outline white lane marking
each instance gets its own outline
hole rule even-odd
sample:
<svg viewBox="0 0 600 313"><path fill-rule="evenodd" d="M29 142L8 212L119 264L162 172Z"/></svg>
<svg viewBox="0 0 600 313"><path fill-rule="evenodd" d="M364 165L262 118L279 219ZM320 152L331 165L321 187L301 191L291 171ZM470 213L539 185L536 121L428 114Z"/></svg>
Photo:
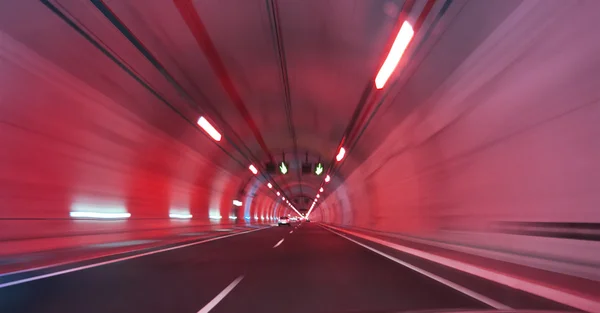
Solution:
<svg viewBox="0 0 600 313"><path fill-rule="evenodd" d="M600 312L600 301L594 298L590 298L550 287L531 281L512 276L506 274L452 259L429 253L386 241L378 238L349 231L343 230L344 232L391 248L397 250L417 256L461 271L516 289L572 307L588 312Z"/></svg>
<svg viewBox="0 0 600 313"><path fill-rule="evenodd" d="M366 245L350 238L344 235L327 228L324 228L329 231L357 244L367 249L393 261L410 269L421 274L439 282L462 293L488 305L496 309L503 310L512 310L512 308L489 298L476 292L459 285L441 277L410 264Z"/></svg>
<svg viewBox="0 0 600 313"><path fill-rule="evenodd" d="M274 245L273 248L276 248L277 247L283 243L284 239L282 239Z"/></svg>
<svg viewBox="0 0 600 313"><path fill-rule="evenodd" d="M119 262L141 257L159 253L168 251L187 247L218 240L262 230L268 228L262 228L258 229L255 229L243 232L239 232L223 236L215 237L200 241L182 245L158 250L148 252L126 257L111 260L78 267L60 271L32 277L0 284L0 288L8 287L19 284L51 277L91 268L100 266Z"/></svg>
<svg viewBox="0 0 600 313"><path fill-rule="evenodd" d="M213 299L210 302L197 312L198 313L207 313L215 307L222 299L236 287L244 277L243 275L236 279L231 283Z"/></svg>

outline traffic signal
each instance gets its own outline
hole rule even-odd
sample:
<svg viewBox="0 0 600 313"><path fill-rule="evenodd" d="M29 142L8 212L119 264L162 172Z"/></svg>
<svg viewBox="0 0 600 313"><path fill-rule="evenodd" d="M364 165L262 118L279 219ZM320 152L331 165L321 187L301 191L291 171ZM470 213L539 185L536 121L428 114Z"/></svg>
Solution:
<svg viewBox="0 0 600 313"><path fill-rule="evenodd" d="M324 167L322 163L320 162L316 164L315 169L314 171L315 175L319 176L320 175L324 172Z"/></svg>
<svg viewBox="0 0 600 313"><path fill-rule="evenodd" d="M305 174L310 174L312 171L312 164L310 163L303 163L302 166L302 173Z"/></svg>
<svg viewBox="0 0 600 313"><path fill-rule="evenodd" d="M266 172L269 174L275 174L276 172L276 167L274 163L273 162L269 162L265 164Z"/></svg>
<svg viewBox="0 0 600 313"><path fill-rule="evenodd" d="M289 169L289 166L287 162L281 162L280 161L279 166L280 173L284 175L288 173Z"/></svg>

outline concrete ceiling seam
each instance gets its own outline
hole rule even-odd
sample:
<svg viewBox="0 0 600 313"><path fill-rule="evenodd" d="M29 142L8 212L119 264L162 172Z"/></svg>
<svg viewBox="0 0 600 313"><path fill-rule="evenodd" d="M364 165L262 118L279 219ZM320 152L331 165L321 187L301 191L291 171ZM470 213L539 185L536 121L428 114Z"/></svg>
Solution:
<svg viewBox="0 0 600 313"><path fill-rule="evenodd" d="M279 63L279 68L285 95L284 104L288 127L293 143L294 154L298 163L297 170L297 176L299 181L302 181L302 175L299 158L297 140L293 118L290 87L288 75L285 48L280 24L278 2L277 0L268 0L267 3L271 28L271 33L273 37L274 47Z"/></svg>
<svg viewBox="0 0 600 313"><path fill-rule="evenodd" d="M193 98L171 74L167 70L153 54L144 45L133 33L102 0L90 0L97 9L110 21L113 26L117 28L126 39L130 41L134 46L161 74L178 92L186 101L190 107L199 113L199 115L203 115L203 112ZM244 148L254 157L250 150L243 142L237 133L218 115L220 122L219 126L227 128L229 133L233 134ZM249 159L241 150L238 143L236 143L228 136L224 136L228 143L232 145L238 152L247 159ZM245 164L239 162L241 167L246 168ZM196 127L195 123L192 124ZM213 113L211 116L215 116Z"/></svg>
<svg viewBox="0 0 600 313"><path fill-rule="evenodd" d="M252 118L245 104L228 73L216 47L210 37L207 30L191 0L173 0L174 3L197 43L208 59L211 66L222 86L231 100L250 128L255 138L263 150L270 159L273 159L272 155L267 146L256 124Z"/></svg>
<svg viewBox="0 0 600 313"><path fill-rule="evenodd" d="M348 154L354 149L368 127L381 106L389 95L389 92L384 92L375 102L375 97L372 99L371 104L378 103L372 111L366 110L361 120L366 120L364 124L361 127L351 145L348 149ZM409 58L417 54L423 46L423 43L430 37L432 32L435 28L450 6L453 0L446 0L442 6L442 7L432 22L431 26L428 28L421 41L418 42L412 54ZM424 8L422 13L419 17L414 29L416 34L418 30L419 30L432 8L435 1L430 0ZM387 89L388 91L394 89L401 81L396 81ZM399 69L399 75L401 75L405 68ZM345 161L344 159L339 166L340 168ZM367 114L369 118L366 118Z"/></svg>
<svg viewBox="0 0 600 313"><path fill-rule="evenodd" d="M355 127L350 133L347 141L352 144L347 149L349 154L356 146L360 138L368 126L381 105L390 93L388 92L377 92L370 99L367 106ZM454 0L447 0L444 4L441 10L434 20L434 24L430 27L421 41L420 40L412 54L413 56L418 52L418 48L422 47L422 43L428 38L431 31L446 11L450 4ZM416 34L420 29L436 1L434 0L428 0L417 20L413 28ZM404 68L400 68L398 72L402 72ZM377 103L375 109L371 108ZM386 91L393 89L391 88L387 88ZM340 166L343 164L343 160Z"/></svg>
<svg viewBox="0 0 600 313"><path fill-rule="evenodd" d="M113 55L110 51L97 41L90 35L68 17L53 4L46 0L40 0L40 2L83 37L106 56L146 89L162 103L164 104L189 124L197 131L204 134L196 125L196 123L190 120L173 105L141 78L136 75L136 73L117 57ZM245 168L245 165L224 148L217 144L220 150L221 150L232 159L241 166Z"/></svg>
<svg viewBox="0 0 600 313"><path fill-rule="evenodd" d="M126 65L118 57L111 54L109 50L99 43L68 17L50 2L46 0L40 0L44 5L82 36L96 48L98 49L112 61L115 63L129 75L163 103L165 104L179 116L192 126L196 131L204 133L198 128L194 122L189 119L141 78L136 75L133 70ZM112 20L114 26L118 28L132 43L136 41L140 44L135 47L139 50L145 49L130 31L114 16ZM171 77L168 81L176 87L181 92L182 91L187 94L178 84L160 64L157 69L166 77ZM244 164L220 145L211 140L214 143L227 155L243 168L247 168ZM141 52L148 58L155 60L154 65L159 64L154 57L146 50ZM113 17L113 13L106 6L106 10L101 10L106 17ZM99 9L105 4L100 1L91 0L94 5ZM230 142L243 157L244 154L231 140ZM261 177L265 175L265 171L261 171ZM192 98L188 96L187 101ZM163 70L160 70L161 66Z"/></svg>
<svg viewBox="0 0 600 313"><path fill-rule="evenodd" d="M380 92L377 92L371 97L366 109L363 110L364 104L367 100L372 90L373 84L369 84L365 90L348 126L339 146L339 150L343 145L347 145L347 155L354 149L374 116L392 88L388 87ZM409 57L413 56L420 50L418 50L427 39L431 33L451 4L453 0L446 0L425 34ZM416 35L419 32L425 20L429 15L436 1L437 0L428 0L420 13L418 18L414 25L413 30ZM397 24L392 34L397 33L411 11L415 1L409 0L404 3L400 13ZM327 174L333 176L344 163L347 157L328 169ZM384 51L389 51L395 38L391 36L391 41ZM356 124L355 116L357 118L362 112L362 115ZM399 82L397 81L391 86L393 87ZM402 73L403 68L397 70ZM336 191L336 187L329 191ZM377 103L373 110L370 109ZM317 203L314 207L320 207Z"/></svg>
<svg viewBox="0 0 600 313"><path fill-rule="evenodd" d="M384 93L386 94L382 95L374 109L370 113L367 109L363 118L369 116L364 124L361 128L356 137L352 145L349 149L349 151L352 151L362 137L362 136L381 106L385 101L389 93ZM441 9L438 13L433 21L431 26L427 30L424 36L423 35L423 40L418 43L414 50L413 55L417 54L423 46L423 42L424 42L430 37L432 32L448 9L453 1L454 0L446 0L443 5ZM399 83L397 80L388 90L394 89ZM422 25L424 21L424 18L420 20ZM430 11L433 4L428 9ZM419 30L416 27L415 30ZM404 69L399 70L403 71ZM420 27L421 25L417 25Z"/></svg>
<svg viewBox="0 0 600 313"><path fill-rule="evenodd" d="M188 101L194 101L190 95L185 90L168 72L152 54L118 18L102 0L90 0L99 11L130 41L159 71L167 80L171 84L176 88L181 95ZM228 136L224 136L227 141L243 156L251 163L262 168L261 164L247 146L243 145L250 155L250 157L246 156L237 145ZM246 165L245 165L230 154L228 152L228 156L232 157L242 168L246 169ZM261 176L267 180L273 180L266 176L264 169L261 172ZM197 129L194 123L190 121L186 118L187 121ZM272 158L271 153L267 150L268 155ZM225 151L221 146L217 144L223 151ZM185 117L180 112L180 116ZM197 105L193 107L197 109ZM233 132L238 138L237 134Z"/></svg>
<svg viewBox="0 0 600 313"><path fill-rule="evenodd" d="M364 107L370 96L374 86L373 79L369 79L366 84L356 107L338 145L336 152L344 148L342 147L348 143L348 137L352 131ZM408 0L404 2L399 14L396 25L392 31L392 35L399 31L402 24L410 13L414 4L415 0ZM336 171L336 156L333 154L331 161L332 166L328 168L325 174L330 176L334 176ZM391 35L388 43L383 51L385 53L389 51L395 38ZM337 166L339 170L341 164ZM319 187L323 187L324 183ZM315 208L311 208L310 212ZM382 60L381 64L383 64ZM316 207L318 207L317 203Z"/></svg>
<svg viewBox="0 0 600 313"><path fill-rule="evenodd" d="M273 163L273 157L249 112L228 73L222 60L217 51L216 47L212 41L203 22L192 1L188 0L175 0L173 1L181 16L185 22L200 48L206 55L212 68L224 89L234 104L249 126L259 144L269 158ZM253 165L260 168L262 176L268 176L262 163L250 152L254 160ZM265 177L269 181L273 180Z"/></svg>

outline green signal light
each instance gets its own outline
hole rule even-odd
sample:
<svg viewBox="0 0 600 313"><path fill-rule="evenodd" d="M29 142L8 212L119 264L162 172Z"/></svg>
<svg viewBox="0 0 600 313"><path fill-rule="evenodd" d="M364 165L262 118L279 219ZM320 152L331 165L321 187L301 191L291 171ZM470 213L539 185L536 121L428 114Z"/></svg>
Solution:
<svg viewBox="0 0 600 313"><path fill-rule="evenodd" d="M285 175L286 173L287 175L288 169L284 162L281 162L279 168L281 173Z"/></svg>
<svg viewBox="0 0 600 313"><path fill-rule="evenodd" d="M324 168L322 164L323 163L318 163L315 168L315 173L316 175L320 175L324 172Z"/></svg>

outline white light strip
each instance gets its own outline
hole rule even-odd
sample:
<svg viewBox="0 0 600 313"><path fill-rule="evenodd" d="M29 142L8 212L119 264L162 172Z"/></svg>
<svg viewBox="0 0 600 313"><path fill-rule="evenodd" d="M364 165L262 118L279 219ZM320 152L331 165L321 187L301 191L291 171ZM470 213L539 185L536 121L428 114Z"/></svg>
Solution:
<svg viewBox="0 0 600 313"><path fill-rule="evenodd" d="M197 123L201 128L215 140L220 141L222 136L221 135L205 118L201 116L198 120Z"/></svg>
<svg viewBox="0 0 600 313"><path fill-rule="evenodd" d="M272 188L272 184L270 183L267 184L267 185L270 190Z"/></svg>
<svg viewBox="0 0 600 313"><path fill-rule="evenodd" d="M341 147L340 148L338 155L336 156L336 160L339 161L340 161L344 158L345 154L345 148Z"/></svg>
<svg viewBox="0 0 600 313"><path fill-rule="evenodd" d="M209 215L209 218L212 219L220 219L223 217L220 215Z"/></svg>
<svg viewBox="0 0 600 313"><path fill-rule="evenodd" d="M76 218L93 218L110 219L125 218L129 218L132 214L124 212L120 213L113 213L91 212L70 212L70 216Z"/></svg>
<svg viewBox="0 0 600 313"><path fill-rule="evenodd" d="M241 201L237 200L233 200L233 205L236 206L241 207L243 203Z"/></svg>
<svg viewBox="0 0 600 313"><path fill-rule="evenodd" d="M171 218L185 219L189 219L193 217L193 215L192 214L178 213L170 213L169 216Z"/></svg>
<svg viewBox="0 0 600 313"><path fill-rule="evenodd" d="M251 164L249 167L249 169L252 173L256 175L258 172L258 171L255 166Z"/></svg>
<svg viewBox="0 0 600 313"><path fill-rule="evenodd" d="M396 37L388 55L386 58L375 79L375 84L377 89L382 89L396 68L400 61L407 47L412 39L414 35L414 31L411 25L406 20L402 25Z"/></svg>

